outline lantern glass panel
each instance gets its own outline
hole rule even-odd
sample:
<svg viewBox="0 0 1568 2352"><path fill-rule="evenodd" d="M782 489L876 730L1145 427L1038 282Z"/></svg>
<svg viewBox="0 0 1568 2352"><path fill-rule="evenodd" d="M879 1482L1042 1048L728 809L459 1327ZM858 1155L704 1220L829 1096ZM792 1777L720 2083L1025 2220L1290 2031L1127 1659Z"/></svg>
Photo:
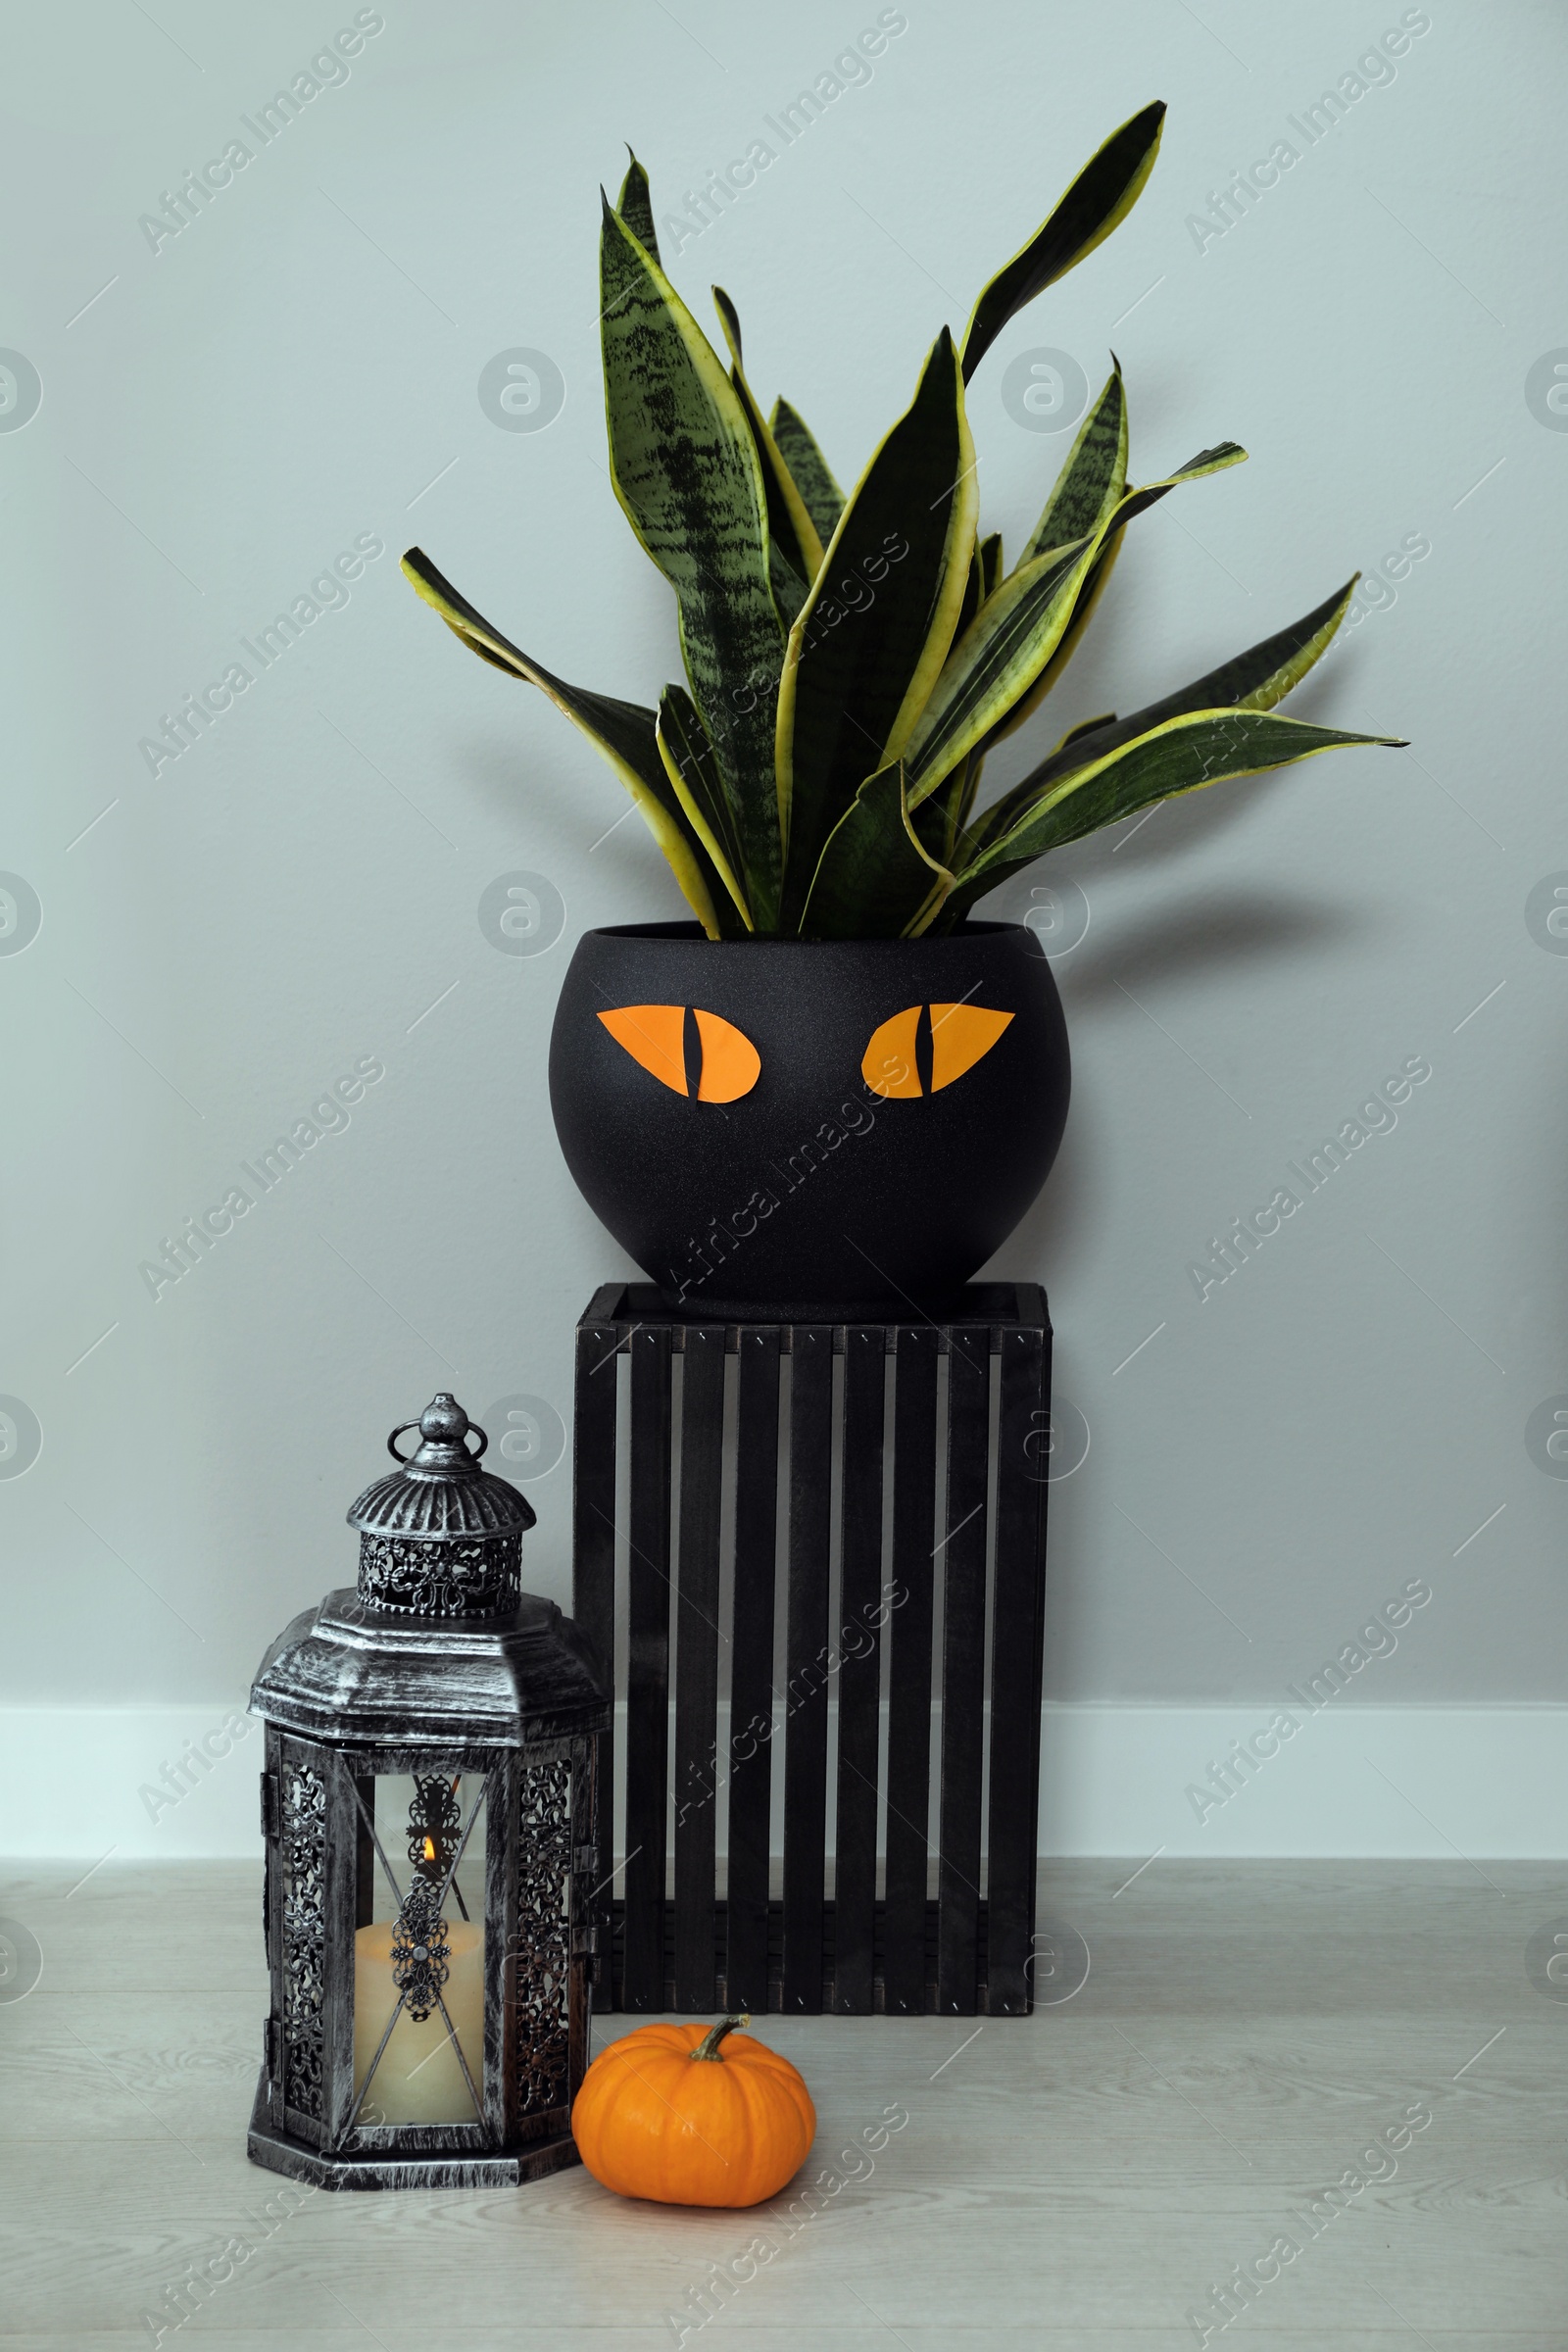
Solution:
<svg viewBox="0 0 1568 2352"><path fill-rule="evenodd" d="M362 2126L481 2124L485 2090L484 1988L485 1984L486 1783L483 1774L433 1767L428 1772L380 1774L356 1781L361 1816L358 1859L354 1984L354 2093Z"/></svg>

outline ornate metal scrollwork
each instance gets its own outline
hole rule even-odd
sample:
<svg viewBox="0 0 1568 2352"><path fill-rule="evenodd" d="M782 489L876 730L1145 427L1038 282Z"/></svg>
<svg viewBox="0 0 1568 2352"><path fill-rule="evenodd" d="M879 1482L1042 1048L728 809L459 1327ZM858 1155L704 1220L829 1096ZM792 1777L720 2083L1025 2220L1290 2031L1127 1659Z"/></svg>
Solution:
<svg viewBox="0 0 1568 2352"><path fill-rule="evenodd" d="M360 1538L359 1592L362 1598L382 1609L436 1617L474 1618L508 1613L517 1605L520 1589L520 1535L515 1533L486 1538L442 1538L435 1541L365 1531Z"/></svg>
<svg viewBox="0 0 1568 2352"><path fill-rule="evenodd" d="M282 1799L282 1949L285 2102L300 2114L319 2121L322 2111L323 2024L325 1942L324 1890L326 1793L323 1777L311 1767L292 1763L284 1768Z"/></svg>
<svg viewBox="0 0 1568 2352"><path fill-rule="evenodd" d="M461 1813L455 1781L441 1775L415 1775L415 1794L409 1813L407 1855L416 1872L439 1887L444 1882L461 1829Z"/></svg>
<svg viewBox="0 0 1568 2352"><path fill-rule="evenodd" d="M441 1990L449 1979L450 1946L447 1941L447 1922L440 1916L439 1889L424 1880L416 1877L403 1903L393 1935L391 1960L394 1984L405 1997L406 2014L422 2024L439 2002Z"/></svg>
<svg viewBox="0 0 1568 2352"><path fill-rule="evenodd" d="M525 2115L564 2106L567 2093L570 1946L571 1768L565 1757L523 1764L520 1773L515 1973L516 2035L519 2109Z"/></svg>

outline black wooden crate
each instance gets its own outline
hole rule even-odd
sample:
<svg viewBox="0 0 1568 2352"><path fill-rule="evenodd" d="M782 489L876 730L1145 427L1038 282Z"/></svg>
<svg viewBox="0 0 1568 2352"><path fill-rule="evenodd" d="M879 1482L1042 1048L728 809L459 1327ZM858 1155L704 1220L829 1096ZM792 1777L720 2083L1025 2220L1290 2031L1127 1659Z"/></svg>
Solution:
<svg viewBox="0 0 1568 2352"><path fill-rule="evenodd" d="M951 1319L847 1325L706 1322L667 1311L651 1286L614 1284L598 1292L578 1326L575 1399L573 1611L625 1713L602 1746L595 1996L602 2009L709 2015L721 2005L800 2013L1024 2015L1031 2009L1050 1393L1050 1318L1038 1285L972 1285ZM783 1898L769 1900L772 1755L782 1740ZM624 1787L624 1893L613 1899L613 1788ZM716 1793L727 1783L726 1900L717 1899ZM933 1642L942 1660L940 1754L932 1754ZM728 1650L729 1732L720 1752L720 1643ZM837 1703L837 1784L829 1787L829 1692ZM784 1656L775 1660L775 1604L782 1566ZM928 1839L932 1763L938 1768L935 1855ZM615 1357L630 1356L624 1413Z"/></svg>

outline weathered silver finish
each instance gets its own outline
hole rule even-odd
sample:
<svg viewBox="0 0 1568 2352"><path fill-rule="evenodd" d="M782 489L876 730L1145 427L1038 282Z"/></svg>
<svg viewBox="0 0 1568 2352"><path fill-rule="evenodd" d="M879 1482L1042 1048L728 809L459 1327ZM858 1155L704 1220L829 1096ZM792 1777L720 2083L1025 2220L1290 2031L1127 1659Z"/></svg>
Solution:
<svg viewBox="0 0 1568 2352"><path fill-rule="evenodd" d="M581 1636L554 1601L522 1594L510 1617L473 1620L382 1610L346 1588L297 1617L267 1652L250 1696L252 1711L306 1738L445 1746L456 1740L522 1745L534 1740L570 1735L604 1707Z"/></svg>
<svg viewBox="0 0 1568 2352"><path fill-rule="evenodd" d="M515 1488L478 1467L489 1441L449 1394L440 1392L418 1421L392 1431L387 1445L400 1468L370 1484L346 1515L361 1534L359 1593L377 1607L442 1617L490 1617L509 1613L519 1596L520 1535L536 1523L533 1509ZM422 1442L410 1457L397 1453L397 1439L417 1426ZM470 1432L481 1441L472 1454L466 1444Z"/></svg>
<svg viewBox="0 0 1568 2352"><path fill-rule="evenodd" d="M568 2113L588 2056L598 1747L609 1710L576 1628L554 1603L517 1591L520 1538L535 1516L520 1493L479 1469L463 1407L443 1394L420 1418L418 1450L362 1495L348 1517L361 1534L361 1581L299 1615L265 1655L250 1702L269 1727L262 1788L270 2010L248 2152L259 2164L329 2187L489 2185L521 2180L576 2161ZM377 2121L375 2068L403 2012L444 2020L471 2104L465 2120L416 2126ZM444 2002L453 1920L468 1915L455 1874L482 1803L484 1824L483 2059L470 2064ZM354 2012L357 1931L387 1915L392 1901L392 1981L398 1998L367 2077L356 2084ZM416 1786L407 1820L376 1819L377 1782L406 1774Z"/></svg>
<svg viewBox="0 0 1568 2352"><path fill-rule="evenodd" d="M282 1928L283 1971L282 2060L285 2103L316 2125L320 2121L323 2067L322 2018L325 1984L325 1913L326 1788L322 1774L302 1760L287 1763L282 1775Z"/></svg>

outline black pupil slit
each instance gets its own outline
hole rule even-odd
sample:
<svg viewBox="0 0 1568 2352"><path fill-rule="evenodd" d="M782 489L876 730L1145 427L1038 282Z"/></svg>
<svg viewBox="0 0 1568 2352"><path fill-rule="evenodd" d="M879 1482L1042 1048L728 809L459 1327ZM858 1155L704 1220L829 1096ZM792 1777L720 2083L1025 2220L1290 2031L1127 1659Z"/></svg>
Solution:
<svg viewBox="0 0 1568 2352"><path fill-rule="evenodd" d="M928 1004L921 1004L917 1021L915 1036L915 1064L921 1095L925 1096L931 1093L933 1056L931 1012Z"/></svg>

